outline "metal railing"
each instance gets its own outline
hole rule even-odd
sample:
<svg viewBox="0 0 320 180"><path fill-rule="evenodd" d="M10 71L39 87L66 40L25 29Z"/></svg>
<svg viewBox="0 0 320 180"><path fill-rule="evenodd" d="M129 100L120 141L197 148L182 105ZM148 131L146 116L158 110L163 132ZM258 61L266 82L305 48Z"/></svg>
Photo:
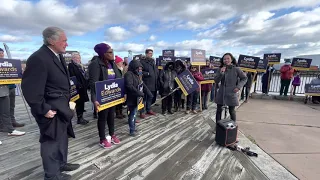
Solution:
<svg viewBox="0 0 320 180"><path fill-rule="evenodd" d="M304 94L304 88L305 84L310 83L312 79L316 78L319 73L319 71L311 71L307 72L307 71L305 72L301 72L300 75L301 83L299 87L296 87L296 94ZM277 71L273 73L272 76L269 87L269 92L278 93L280 92L280 80L281 82L280 76L281 72ZM262 92L262 81L261 83L263 73L259 73L257 76L257 80L255 85L254 86L254 91L257 92ZM289 93L291 90L291 85L292 81L291 81L289 89Z"/></svg>

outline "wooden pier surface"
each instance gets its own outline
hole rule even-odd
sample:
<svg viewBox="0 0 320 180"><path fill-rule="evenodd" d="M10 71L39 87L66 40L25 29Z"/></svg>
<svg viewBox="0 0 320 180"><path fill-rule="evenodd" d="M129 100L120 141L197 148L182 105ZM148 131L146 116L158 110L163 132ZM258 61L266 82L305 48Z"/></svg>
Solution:
<svg viewBox="0 0 320 180"><path fill-rule="evenodd" d="M168 115L164 116L160 114L154 117L149 117L141 122L138 126L141 136L133 138L128 135L128 128L127 119L116 119L116 133L121 141L121 145L115 145L110 149L103 149L98 144L99 140L97 128L97 120L94 120L92 115L91 104L87 102L86 107L85 119L91 120L89 124L84 126L76 124L76 119L73 120L76 139L70 139L69 144L69 152L68 161L72 163L78 163L82 165L78 170L68 173L76 180L108 180L147 179L151 180L166 179L175 180L180 179L189 180L255 180L253 179L261 180L268 179L248 157L242 153L230 151L215 144L213 130L207 123L208 118L214 119L215 113L215 104L210 104L209 109L195 115L191 114L187 115L183 112L179 112L172 115ZM16 103L16 118L18 122L23 122L28 124L24 127L17 130L27 131L25 136L17 137L9 137L4 133L0 133L0 139L3 143L0 147L0 179L23 180L34 180L43 179L43 172L39 148L39 131L35 121L30 122L21 97L17 96Z"/></svg>

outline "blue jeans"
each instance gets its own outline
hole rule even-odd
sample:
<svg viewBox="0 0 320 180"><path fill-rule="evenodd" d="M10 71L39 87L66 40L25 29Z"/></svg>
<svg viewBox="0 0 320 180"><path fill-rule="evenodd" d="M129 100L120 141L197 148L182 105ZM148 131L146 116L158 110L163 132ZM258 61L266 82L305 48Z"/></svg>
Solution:
<svg viewBox="0 0 320 180"><path fill-rule="evenodd" d="M152 98L146 94L145 93L144 100L143 98L145 108L140 112L144 112L146 111L147 113L151 111L151 107L153 100L153 96ZM151 91L151 92L154 96L156 93L155 91Z"/></svg>
<svg viewBox="0 0 320 180"><path fill-rule="evenodd" d="M214 100L214 95L215 89L214 91L215 84L213 84L210 97L210 101L213 102Z"/></svg>
<svg viewBox="0 0 320 180"><path fill-rule="evenodd" d="M128 122L130 130L130 134L133 134L135 131L136 114L137 110L137 106L129 106L127 107L128 113Z"/></svg>

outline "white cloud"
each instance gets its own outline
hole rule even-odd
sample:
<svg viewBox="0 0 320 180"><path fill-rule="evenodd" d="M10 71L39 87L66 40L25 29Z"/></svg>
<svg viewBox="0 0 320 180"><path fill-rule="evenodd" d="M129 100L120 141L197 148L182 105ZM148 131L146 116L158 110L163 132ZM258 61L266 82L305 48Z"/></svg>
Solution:
<svg viewBox="0 0 320 180"><path fill-rule="evenodd" d="M152 41L156 40L156 36L155 35L151 35L148 40L151 41Z"/></svg>
<svg viewBox="0 0 320 180"><path fill-rule="evenodd" d="M131 34L130 32L123 28L119 26L114 26L116 27L111 27L107 29L105 33L106 37L105 36L106 40L111 41L123 41L129 38Z"/></svg>
<svg viewBox="0 0 320 180"><path fill-rule="evenodd" d="M149 27L150 26L141 24L133 28L133 32L134 31L137 33L144 33L148 31L149 31Z"/></svg>
<svg viewBox="0 0 320 180"><path fill-rule="evenodd" d="M19 42L30 41L32 40L31 37L25 36L24 37L22 36L18 37L20 36L5 35L0 35L0 41L3 42Z"/></svg>

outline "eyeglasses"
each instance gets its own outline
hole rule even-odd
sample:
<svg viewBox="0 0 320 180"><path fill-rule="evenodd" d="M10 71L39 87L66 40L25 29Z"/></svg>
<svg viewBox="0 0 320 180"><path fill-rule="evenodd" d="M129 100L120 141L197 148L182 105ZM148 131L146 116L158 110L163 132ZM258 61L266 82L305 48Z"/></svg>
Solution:
<svg viewBox="0 0 320 180"><path fill-rule="evenodd" d="M113 54L115 52L111 51L109 52L105 52L108 53Z"/></svg>

